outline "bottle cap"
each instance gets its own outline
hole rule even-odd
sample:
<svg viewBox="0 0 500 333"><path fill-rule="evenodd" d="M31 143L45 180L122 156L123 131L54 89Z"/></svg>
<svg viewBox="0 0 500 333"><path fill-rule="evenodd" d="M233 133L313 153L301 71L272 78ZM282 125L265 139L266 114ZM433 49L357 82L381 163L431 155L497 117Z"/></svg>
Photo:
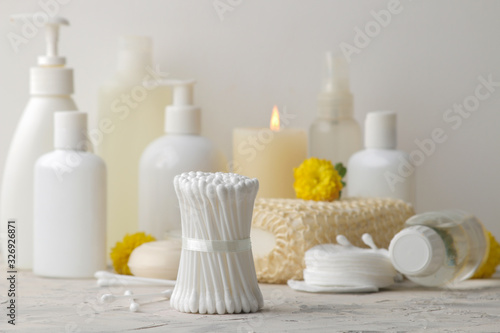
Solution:
<svg viewBox="0 0 500 333"><path fill-rule="evenodd" d="M143 75L146 71L147 66L152 66L152 50L153 46L152 39L146 36L121 36L118 41L117 66L117 70L123 72L129 72L131 71Z"/></svg>
<svg viewBox="0 0 500 333"><path fill-rule="evenodd" d="M196 81L194 80L164 80L161 82L165 85L173 86L173 104L166 107L165 124L165 131L169 134L193 134L198 135L201 131L201 113L200 108L193 105L193 87Z"/></svg>
<svg viewBox="0 0 500 333"><path fill-rule="evenodd" d="M54 113L54 148L57 149L80 150L87 150L88 140L86 140L87 124L87 113L78 111L60 111Z"/></svg>
<svg viewBox="0 0 500 333"><path fill-rule="evenodd" d="M74 93L73 78L73 70L69 68L59 67L32 67L30 70L30 95L70 95Z"/></svg>
<svg viewBox="0 0 500 333"><path fill-rule="evenodd" d="M397 145L396 126L397 117L395 111L375 111L367 114L365 121L365 148L380 149L395 149Z"/></svg>
<svg viewBox="0 0 500 333"><path fill-rule="evenodd" d="M446 253L445 245L442 239L436 231L429 227L421 225L417 225L406 228L395 235L390 244L389 249L390 258L396 270L403 274L413 276L424 276L432 274L438 270L443 264Z"/></svg>
<svg viewBox="0 0 500 333"><path fill-rule="evenodd" d="M323 81L322 90L318 96L318 114L320 117L334 119L343 118L352 116L353 102L353 98L349 88L349 75L348 64L343 56L333 56L332 52L326 52L325 65L323 72Z"/></svg>
<svg viewBox="0 0 500 333"><path fill-rule="evenodd" d="M69 21L62 17L55 16L46 20L45 27L46 54L38 57L38 67L31 68L30 73L30 93L33 95L69 95L73 93L73 70L69 68L64 67L66 61L65 57L59 56L58 53L59 27L63 25L69 25ZM36 14L19 14L10 16L12 21L26 21L31 19L33 21Z"/></svg>

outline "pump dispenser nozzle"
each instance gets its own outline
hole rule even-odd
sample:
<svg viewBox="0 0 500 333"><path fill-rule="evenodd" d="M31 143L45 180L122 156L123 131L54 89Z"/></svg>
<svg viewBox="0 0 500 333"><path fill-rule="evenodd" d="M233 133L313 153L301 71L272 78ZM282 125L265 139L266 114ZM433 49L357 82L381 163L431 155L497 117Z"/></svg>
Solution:
<svg viewBox="0 0 500 333"><path fill-rule="evenodd" d="M349 75L348 66L347 62L344 57L340 56L334 56L332 52L326 52L325 65L323 87L323 92L326 93L349 93Z"/></svg>
<svg viewBox="0 0 500 333"><path fill-rule="evenodd" d="M337 119L343 117L352 116L352 109L353 99L349 87L349 74L347 62L343 56L334 56L332 52L326 52L325 62L323 74L323 83L322 90L318 97L318 113L320 117Z"/></svg>
<svg viewBox="0 0 500 333"><path fill-rule="evenodd" d="M38 66L30 69L30 93L33 95L69 95L73 93L73 69L64 67L66 61L65 57L59 56L58 51L59 27L62 25L69 25L69 21L62 17L55 16L46 20L45 28L46 54L38 57ZM35 14L17 14L11 16L11 21L25 21L30 19L34 20Z"/></svg>
<svg viewBox="0 0 500 333"><path fill-rule="evenodd" d="M165 131L169 134L192 134L197 135L201 133L200 108L193 105L193 87L196 82L194 79L188 80L161 80L161 84L171 86L173 87L173 104L166 107L165 122Z"/></svg>
<svg viewBox="0 0 500 333"><path fill-rule="evenodd" d="M40 56L38 58L38 64L41 66L60 66L65 65L66 61L65 57L58 56L58 50L59 28L62 25L69 25L69 21L62 17L56 16L48 19L45 25L46 55ZM22 19L24 20L28 19L33 18L35 14L16 14L11 16L11 20L16 22Z"/></svg>
<svg viewBox="0 0 500 333"><path fill-rule="evenodd" d="M44 66L65 65L66 61L65 57L58 56L58 54L59 27L62 25L69 25L69 21L67 19L60 17L55 17L50 19L46 25L45 29L46 51L46 56L38 56L38 64Z"/></svg>
<svg viewBox="0 0 500 333"><path fill-rule="evenodd" d="M174 87L173 94L173 106L181 106L192 105L193 101L193 87L197 80L192 79L190 80L166 80L165 82L166 84Z"/></svg>

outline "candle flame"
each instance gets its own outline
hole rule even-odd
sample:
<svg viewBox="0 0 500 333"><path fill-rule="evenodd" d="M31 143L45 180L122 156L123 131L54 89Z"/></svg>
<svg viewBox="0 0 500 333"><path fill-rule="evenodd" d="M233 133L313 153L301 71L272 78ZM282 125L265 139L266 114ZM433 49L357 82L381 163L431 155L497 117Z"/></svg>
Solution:
<svg viewBox="0 0 500 333"><path fill-rule="evenodd" d="M279 131L280 129L280 121L279 112L277 106L275 105L273 109L271 118L270 123L270 129L273 131Z"/></svg>

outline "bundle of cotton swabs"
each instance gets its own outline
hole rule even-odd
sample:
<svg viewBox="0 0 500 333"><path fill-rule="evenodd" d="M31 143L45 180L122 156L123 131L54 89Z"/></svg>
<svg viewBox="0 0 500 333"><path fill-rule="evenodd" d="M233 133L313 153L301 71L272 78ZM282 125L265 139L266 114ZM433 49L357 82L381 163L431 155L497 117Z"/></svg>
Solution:
<svg viewBox="0 0 500 333"><path fill-rule="evenodd" d="M217 314L247 312L257 312L263 305L263 298L258 285L249 238L254 203L258 188L258 180L234 174L222 173L189 172L176 176L174 183L181 210L183 245L177 282L170 300L171 306L181 312Z"/></svg>

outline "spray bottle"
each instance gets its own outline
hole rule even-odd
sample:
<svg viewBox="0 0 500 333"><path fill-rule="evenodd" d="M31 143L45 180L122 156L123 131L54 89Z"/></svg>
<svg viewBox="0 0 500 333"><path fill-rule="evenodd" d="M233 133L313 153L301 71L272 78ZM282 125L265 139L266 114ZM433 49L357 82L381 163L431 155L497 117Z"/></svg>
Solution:
<svg viewBox="0 0 500 333"><path fill-rule="evenodd" d="M349 76L348 67L346 61L343 57L339 56L334 57L331 52L326 52L326 58L322 90L318 96L318 117L310 127L310 156L329 160L334 164L341 162L346 165L351 155L362 148L361 131L360 126L353 117L353 98L349 88Z"/></svg>

